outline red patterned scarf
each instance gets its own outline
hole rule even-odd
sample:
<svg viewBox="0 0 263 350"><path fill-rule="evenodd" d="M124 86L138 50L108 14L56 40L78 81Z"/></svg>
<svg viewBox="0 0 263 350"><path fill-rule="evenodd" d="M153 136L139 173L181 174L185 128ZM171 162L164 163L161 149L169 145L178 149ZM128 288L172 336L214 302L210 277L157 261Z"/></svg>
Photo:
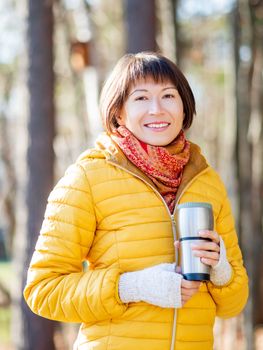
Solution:
<svg viewBox="0 0 263 350"><path fill-rule="evenodd" d="M119 134L112 136L112 137L130 161L150 178L156 186L158 190L163 197L168 206L171 213L173 212L175 204L175 198L177 190L181 182L184 167L188 162L190 155L190 143L185 138L184 132L182 130L175 140L167 146L153 146L139 141L125 126L120 126L117 130Z"/></svg>

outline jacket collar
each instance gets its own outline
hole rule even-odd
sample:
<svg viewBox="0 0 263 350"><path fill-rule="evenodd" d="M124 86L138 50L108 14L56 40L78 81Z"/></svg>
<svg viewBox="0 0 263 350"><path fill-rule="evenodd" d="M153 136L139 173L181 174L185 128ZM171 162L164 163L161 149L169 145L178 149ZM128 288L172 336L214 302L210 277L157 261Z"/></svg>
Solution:
<svg viewBox="0 0 263 350"><path fill-rule="evenodd" d="M108 134L102 134L96 142L96 145L99 150L102 151L107 161L120 167L129 172L142 179L153 187L157 189L154 183L140 170L131 162L128 160L122 151L118 146L111 138ZM209 167L204 157L201 153L199 146L191 142L190 143L190 158L187 164L184 169L183 174L182 180L177 192L176 197L176 202L186 187L192 179L205 170Z"/></svg>
<svg viewBox="0 0 263 350"><path fill-rule="evenodd" d="M190 158L184 169L181 183L177 191L175 201L177 202L178 199L184 190L185 188L192 180L194 178L199 174L205 170L208 169L209 165L207 164L206 160L202 154L199 146L191 142L190 143Z"/></svg>

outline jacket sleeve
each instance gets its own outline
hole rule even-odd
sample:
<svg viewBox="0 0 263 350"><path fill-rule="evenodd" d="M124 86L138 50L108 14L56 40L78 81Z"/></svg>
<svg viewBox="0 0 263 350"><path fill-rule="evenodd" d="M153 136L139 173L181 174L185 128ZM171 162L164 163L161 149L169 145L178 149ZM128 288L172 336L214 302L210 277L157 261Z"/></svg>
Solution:
<svg viewBox="0 0 263 350"><path fill-rule="evenodd" d="M225 197L218 217L216 221L216 230L221 236L224 241L227 253L227 257L232 269L232 276L229 282L223 286L216 286L209 282L208 287L209 291L217 306L217 316L224 318L227 318L235 316L241 312L245 305L248 297L248 279L246 271L243 264L242 255L238 243L238 239L236 234L234 220L231 211L230 202L225 192Z"/></svg>
<svg viewBox="0 0 263 350"><path fill-rule="evenodd" d="M120 316L127 307L118 298L117 288L120 271L117 267L93 270L88 268L87 271L83 271L83 263L87 256L93 241L96 225L96 221L90 188L85 171L80 164L75 164L68 169L65 175L58 183L51 193L49 197L44 219L28 272L27 282L24 291L24 298L33 312L44 317L65 322L89 322L100 321Z"/></svg>

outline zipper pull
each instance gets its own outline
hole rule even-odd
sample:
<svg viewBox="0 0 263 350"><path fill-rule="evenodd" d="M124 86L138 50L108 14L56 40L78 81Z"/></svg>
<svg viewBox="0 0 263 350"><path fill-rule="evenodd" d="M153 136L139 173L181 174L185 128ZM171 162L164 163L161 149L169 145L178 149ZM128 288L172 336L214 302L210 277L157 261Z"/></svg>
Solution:
<svg viewBox="0 0 263 350"><path fill-rule="evenodd" d="M177 240L176 228L176 224L175 220L174 215L171 215L172 228L173 236L174 240Z"/></svg>
<svg viewBox="0 0 263 350"><path fill-rule="evenodd" d="M176 228L176 224L175 220L174 215L171 215L172 229L174 242L175 241L177 240ZM178 264L178 249L173 250L175 251L175 261L177 267Z"/></svg>

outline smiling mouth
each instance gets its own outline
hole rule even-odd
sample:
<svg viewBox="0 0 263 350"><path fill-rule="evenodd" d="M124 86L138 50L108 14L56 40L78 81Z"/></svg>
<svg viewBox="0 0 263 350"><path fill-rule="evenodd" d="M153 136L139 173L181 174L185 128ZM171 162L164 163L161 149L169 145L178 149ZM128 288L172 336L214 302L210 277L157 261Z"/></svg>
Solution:
<svg viewBox="0 0 263 350"><path fill-rule="evenodd" d="M167 128L170 124L171 123L164 122L161 122L157 123L152 123L144 124L144 126L148 128L159 129Z"/></svg>

